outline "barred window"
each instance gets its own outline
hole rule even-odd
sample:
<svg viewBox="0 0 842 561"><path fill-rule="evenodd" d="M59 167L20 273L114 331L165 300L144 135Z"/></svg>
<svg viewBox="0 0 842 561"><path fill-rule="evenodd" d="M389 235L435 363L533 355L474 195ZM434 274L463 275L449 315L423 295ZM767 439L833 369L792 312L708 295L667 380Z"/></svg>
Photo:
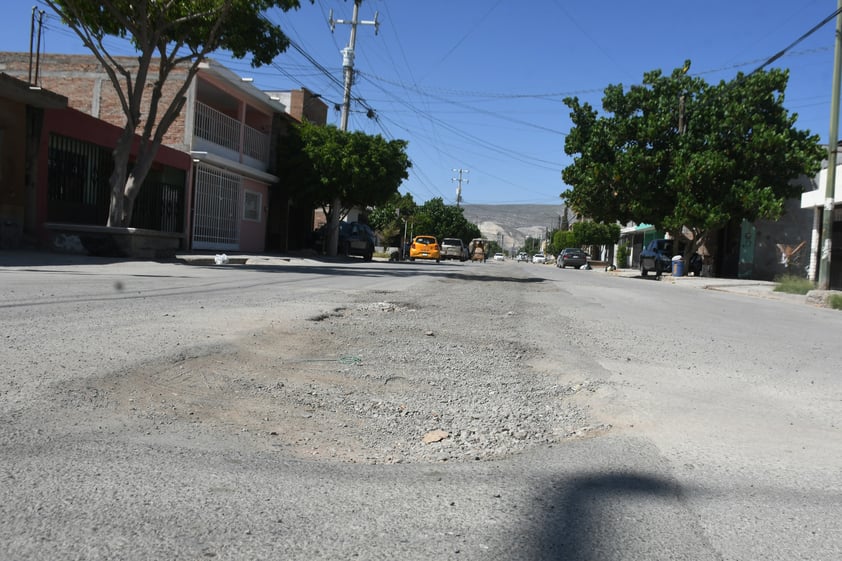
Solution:
<svg viewBox="0 0 842 561"><path fill-rule="evenodd" d="M246 220L257 221L261 221L262 194L260 193L249 191L245 191L244 196L243 218Z"/></svg>

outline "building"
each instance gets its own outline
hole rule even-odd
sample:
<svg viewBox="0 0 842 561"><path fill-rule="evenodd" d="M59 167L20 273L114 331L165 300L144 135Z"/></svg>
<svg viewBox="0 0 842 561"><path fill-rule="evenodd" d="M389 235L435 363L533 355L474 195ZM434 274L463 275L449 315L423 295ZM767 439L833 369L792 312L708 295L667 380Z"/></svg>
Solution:
<svg viewBox="0 0 842 561"><path fill-rule="evenodd" d="M16 249L24 245L34 245L38 236L39 221L36 212L38 205L38 194L35 182L34 164L39 146L45 111L51 109L63 109L67 107L67 99L52 92L31 88L27 82L0 73L0 249Z"/></svg>
<svg viewBox="0 0 842 561"><path fill-rule="evenodd" d="M808 276L810 280L816 281L818 277L823 235L822 229L823 223L823 213L827 211L832 213L832 225L829 282L829 288L835 290L842 290L842 189L840 185L842 173L842 164L836 164L835 179L832 199L827 200L826 194L828 177L828 162L825 161L821 170L813 180L813 189L802 194L800 207L809 211L812 218L812 229L809 244L809 258L807 268Z"/></svg>
<svg viewBox="0 0 842 561"><path fill-rule="evenodd" d="M294 178L283 175L283 159L294 155L280 149L272 151L281 181L270 187L269 211L266 249L270 251L284 252L311 248L314 223L321 211L313 209L308 203L301 201L297 195L300 187ZM271 91L265 92L269 97L280 101L286 107L286 113L275 120L275 139L280 139L290 133L289 129L306 120L317 125L325 125L327 121L328 107L319 96L304 88L291 91Z"/></svg>
<svg viewBox="0 0 842 561"><path fill-rule="evenodd" d="M711 233L699 252L704 259L703 275L725 278L772 280L785 273L805 274L807 269L807 248L810 240L811 214L800 206L797 197L784 202L784 214L778 220L758 220L751 222L744 220L733 220L718 230ZM664 233L657 231L652 225L630 223L621 229L620 244L625 244L629 258L627 263L616 263L620 267L638 268L640 253L652 239L664 238ZM803 190L810 188L811 182L807 177L800 177L796 182Z"/></svg>
<svg viewBox="0 0 842 561"><path fill-rule="evenodd" d="M131 255L152 257L173 252L183 246L186 211L185 185L191 166L190 156L182 152L164 147L159 151L135 204L135 212L131 228L106 229L110 194L108 179L113 169L112 151L123 129L69 107L68 98L0 73L0 174L0 175L0 211L3 227L0 237L0 246L13 249L23 247L46 247L62 251L109 255ZM132 158L138 149L135 141Z"/></svg>
<svg viewBox="0 0 842 561"><path fill-rule="evenodd" d="M186 93L186 103L163 139L163 146L189 155L191 165L186 180L185 248L221 251L264 251L266 237L270 186L280 181L272 172L272 133L276 115L285 113L285 105L253 86L250 80L238 76L211 59L202 64ZM43 54L39 56L38 86L65 96L69 107L120 128L125 124L125 116L115 91L104 69L93 55L61 55ZM30 69L30 55L25 53L2 53L0 57L0 71L24 79ZM186 67L173 72L163 90L164 98L173 96L186 77ZM137 58L121 56L118 61L130 70L137 67Z"/></svg>

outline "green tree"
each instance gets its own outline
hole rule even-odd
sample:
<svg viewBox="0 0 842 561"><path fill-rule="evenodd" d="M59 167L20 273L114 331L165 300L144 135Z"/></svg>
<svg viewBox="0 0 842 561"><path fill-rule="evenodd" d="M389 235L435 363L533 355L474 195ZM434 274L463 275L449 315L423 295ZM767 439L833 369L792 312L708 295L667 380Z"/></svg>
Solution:
<svg viewBox="0 0 842 561"><path fill-rule="evenodd" d="M574 246L578 247L589 246L606 246L608 250L608 258L609 262L613 261L613 255L614 245L619 241L621 230L619 224L606 224L589 221L580 221L572 225L571 233L573 234Z"/></svg>
<svg viewBox="0 0 842 561"><path fill-rule="evenodd" d="M576 240L573 231L567 230L556 230L553 235L553 245L559 252L566 248L576 247Z"/></svg>
<svg viewBox="0 0 842 561"><path fill-rule="evenodd" d="M605 224L588 221L581 221L574 224L571 229L575 246L594 245L613 245L619 240L621 227L617 224Z"/></svg>
<svg viewBox="0 0 842 561"><path fill-rule="evenodd" d="M594 108L574 97L565 99L574 124L565 142L565 152L575 160L561 172L564 182L571 187L561 195L576 212L602 223L645 222L686 241L689 255L714 231L733 220L775 219L781 215L785 199L798 195L800 189L790 182L802 174L813 175L819 168L822 156L817 136L795 128L796 115L790 115L782 105L789 72L776 69L737 76L734 80L711 86L701 79L688 76L689 62L666 77L658 70L644 74L643 84L624 89L622 85L607 86L601 103L608 116L600 117Z"/></svg>
<svg viewBox="0 0 842 561"><path fill-rule="evenodd" d="M400 246L399 240L403 237L406 222L417 213L417 207L411 195L395 193L390 200L383 204L375 207L368 213L369 224L377 231L387 244Z"/></svg>
<svg viewBox="0 0 842 561"><path fill-rule="evenodd" d="M469 243L472 239L481 237L481 233L478 227L467 220L464 216L464 209L460 207L445 205L442 198L434 198L426 202L418 208L414 220L414 230L416 235L425 234L433 235L440 241L446 237L461 238L465 243Z"/></svg>
<svg viewBox="0 0 842 561"><path fill-rule="evenodd" d="M104 0L98 3L87 0L45 0L46 4L72 29L103 66L117 94L127 121L113 151L114 170L110 178L111 198L108 226L128 226L131 220L134 202L167 131L182 110L190 84L207 56L220 49L229 50L235 58L244 58L250 53L253 67L269 63L288 47L288 39L281 30L262 16L263 11L277 7L284 11L299 7L299 0L192 0L188 2L147 0ZM127 67L107 49L105 44L108 37L128 38L138 53L137 66ZM164 84L172 84L172 72L178 68L186 68L185 77L172 96L164 97ZM133 166L129 170L129 157L135 134L140 134L140 146Z"/></svg>
<svg viewBox="0 0 842 561"><path fill-rule="evenodd" d="M556 229L552 229L547 232L547 243L545 247L545 254L549 256L555 256L560 252L563 247L557 247L555 243L554 244L555 235L558 230Z"/></svg>
<svg viewBox="0 0 842 561"><path fill-rule="evenodd" d="M523 251L532 254L539 252L541 249L541 240L530 236L525 239L523 247Z"/></svg>
<svg viewBox="0 0 842 561"><path fill-rule="evenodd" d="M334 126L322 126L306 122L298 125L302 151L306 157L305 170L299 170L303 183L309 187L308 195L315 205L325 209L329 224L332 213L338 212L341 219L353 207L377 206L388 202L397 192L402 181L407 178L411 164L406 151L407 142L402 140L386 141L381 135L370 135L357 131L353 132L343 131ZM338 198L341 202L341 208L330 208L331 203Z"/></svg>

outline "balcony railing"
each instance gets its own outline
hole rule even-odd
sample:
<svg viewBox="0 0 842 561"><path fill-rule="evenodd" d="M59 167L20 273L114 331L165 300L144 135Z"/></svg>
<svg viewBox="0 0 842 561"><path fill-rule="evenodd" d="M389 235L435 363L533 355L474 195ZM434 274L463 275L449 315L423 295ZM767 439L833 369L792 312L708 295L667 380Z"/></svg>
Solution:
<svg viewBox="0 0 842 561"><path fill-rule="evenodd" d="M237 153L268 165L269 145L270 139L269 135L242 123L200 102L195 103L195 114L194 135L200 138ZM244 144L240 147L241 129Z"/></svg>

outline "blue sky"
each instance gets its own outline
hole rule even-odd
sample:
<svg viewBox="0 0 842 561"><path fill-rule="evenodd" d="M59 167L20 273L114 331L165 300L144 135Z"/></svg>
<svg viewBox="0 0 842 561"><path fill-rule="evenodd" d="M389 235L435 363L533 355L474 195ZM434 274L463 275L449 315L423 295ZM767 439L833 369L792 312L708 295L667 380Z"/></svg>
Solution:
<svg viewBox="0 0 842 561"><path fill-rule="evenodd" d="M438 196L453 205L456 195L455 169L469 170L461 187L464 204L560 204L559 194L565 189L560 172L571 161L562 148L571 124L563 98L575 95L601 109L601 93L608 84L640 84L644 72L658 68L667 73L691 59L691 73L711 83L733 79L738 71L750 72L803 35L837 9L833 0L712 0L689 2L678 0L609 1L577 0L363 0L359 19L372 20L378 11L379 33L371 26L358 26L353 95L364 103L353 103L348 129L409 141L408 152L414 166L400 191L411 193L417 204ZM235 72L253 78L256 86L270 91L305 87L321 95L331 106L342 103L342 49L348 44L350 25L337 25L333 33L327 22L331 8L336 19L351 19L353 0L303 0L299 11L266 14L286 31L297 46L276 59L275 64L257 69L219 53L214 57ZM771 65L790 69L786 107L800 116L796 124L828 141L835 24L832 20ZM46 9L42 53L86 53L78 39L42 4L13 0L4 4L4 16L0 23L0 51L28 51L32 6ZM339 111L329 110L329 122L339 125ZM375 111L377 119L366 117L368 107ZM119 46L116 54L130 54Z"/></svg>

